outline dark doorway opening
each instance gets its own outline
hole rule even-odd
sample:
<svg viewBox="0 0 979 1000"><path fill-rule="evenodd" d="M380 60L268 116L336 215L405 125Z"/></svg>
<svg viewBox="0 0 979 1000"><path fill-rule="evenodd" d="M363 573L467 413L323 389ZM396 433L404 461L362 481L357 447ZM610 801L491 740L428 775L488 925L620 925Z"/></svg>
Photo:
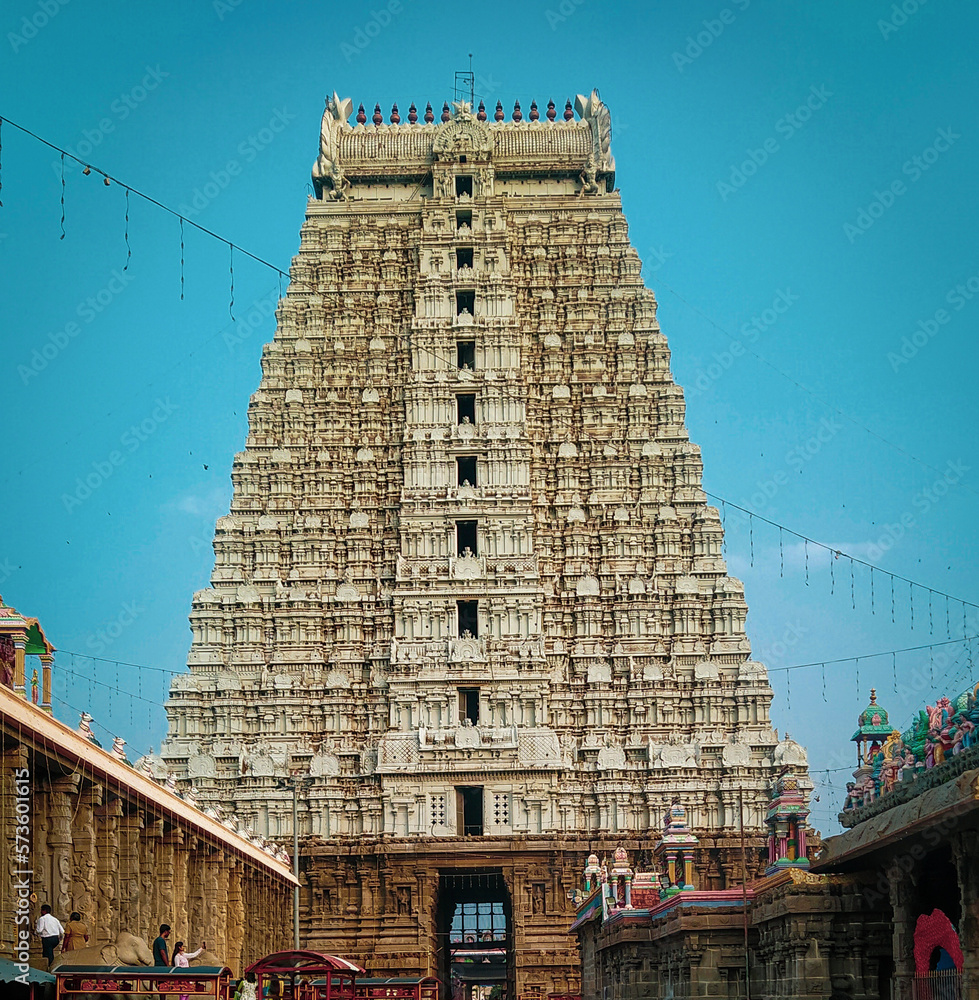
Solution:
<svg viewBox="0 0 979 1000"><path fill-rule="evenodd" d="M465 290L456 292L456 315L459 316L465 312L472 316L474 315L475 305L475 290Z"/></svg>
<svg viewBox="0 0 979 1000"><path fill-rule="evenodd" d="M457 367L461 369L466 368L475 369L475 340L459 340L457 343Z"/></svg>
<svg viewBox="0 0 979 1000"><path fill-rule="evenodd" d="M458 834L462 836L483 836L483 787L456 787Z"/></svg>
<svg viewBox="0 0 979 1000"><path fill-rule="evenodd" d="M471 248L458 248L456 251L456 261L457 269L466 268L472 268L474 263L474 250Z"/></svg>
<svg viewBox="0 0 979 1000"><path fill-rule="evenodd" d="M467 997L487 994L499 985L502 996L514 998L512 947L512 904L501 869L482 869L441 871L435 913L438 948L438 975L447 987L446 995Z"/></svg>
<svg viewBox="0 0 979 1000"><path fill-rule="evenodd" d="M472 224L472 210L457 210L456 215L457 229L461 228L464 226L471 228Z"/></svg>
<svg viewBox="0 0 979 1000"><path fill-rule="evenodd" d="M478 601L457 601L458 628L458 634L461 638L468 631L472 637L478 637Z"/></svg>
<svg viewBox="0 0 979 1000"><path fill-rule="evenodd" d="M461 556L465 554L465 550L468 548L473 556L478 555L477 538L477 521L473 520L469 521L457 521L456 524L457 555Z"/></svg>
<svg viewBox="0 0 979 1000"><path fill-rule="evenodd" d="M477 485L477 460L475 456L460 456L456 458L457 466L457 485L461 486L467 484L474 487Z"/></svg>
<svg viewBox="0 0 979 1000"><path fill-rule="evenodd" d="M467 719L474 726L478 725L479 719L479 688L460 688L458 693L459 695L459 721L463 722Z"/></svg>
<svg viewBox="0 0 979 1000"><path fill-rule="evenodd" d="M457 196L466 195L472 198L473 190L473 176L459 175L455 179L455 188Z"/></svg>
<svg viewBox="0 0 979 1000"><path fill-rule="evenodd" d="M459 394L457 397L457 423L462 424L467 422L471 423L475 423L475 394Z"/></svg>

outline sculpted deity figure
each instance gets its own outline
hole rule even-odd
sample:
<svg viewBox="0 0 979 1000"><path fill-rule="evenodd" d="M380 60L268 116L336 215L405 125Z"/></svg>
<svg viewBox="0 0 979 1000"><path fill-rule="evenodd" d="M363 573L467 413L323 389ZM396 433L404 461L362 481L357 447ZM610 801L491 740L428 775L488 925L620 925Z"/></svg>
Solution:
<svg viewBox="0 0 979 1000"><path fill-rule="evenodd" d="M350 183L343 173L339 158L339 137L352 111L352 102L349 98L341 100L335 91L327 100L321 126L320 151L312 171L312 179L318 199L345 200Z"/></svg>

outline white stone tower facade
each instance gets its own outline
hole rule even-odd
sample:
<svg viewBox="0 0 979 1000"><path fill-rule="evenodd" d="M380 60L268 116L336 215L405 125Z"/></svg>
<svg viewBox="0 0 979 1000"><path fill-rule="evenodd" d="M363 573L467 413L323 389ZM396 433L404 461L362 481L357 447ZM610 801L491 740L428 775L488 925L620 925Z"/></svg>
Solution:
<svg viewBox="0 0 979 1000"><path fill-rule="evenodd" d="M615 190L608 109L594 91L564 115L495 122L461 102L440 121L350 122L351 104L334 96L328 103L301 244L250 408L247 447L234 459L232 511L217 522L212 586L194 595L189 673L173 681L166 765L263 836L291 837L292 794L275 777L297 772L312 778L303 794L299 832L312 844L348 843L358 838L452 844L547 837L576 845L643 837L677 798L705 847L701 884L725 885L735 870L740 798L747 828L760 845L771 782L782 764L804 764L802 748L777 739L769 720L771 692L764 667L750 657L743 585L726 573L719 513L705 502L700 452L685 430L683 392L671 379L668 348ZM308 904L331 906L328 888Z"/></svg>

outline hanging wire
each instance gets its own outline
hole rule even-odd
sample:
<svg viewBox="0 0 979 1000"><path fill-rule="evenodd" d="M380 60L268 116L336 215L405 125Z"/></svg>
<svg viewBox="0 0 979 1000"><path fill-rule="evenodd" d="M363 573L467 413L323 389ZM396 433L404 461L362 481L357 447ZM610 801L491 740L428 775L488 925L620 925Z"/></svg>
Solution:
<svg viewBox="0 0 979 1000"><path fill-rule="evenodd" d="M236 320L233 313L234 305L234 245L229 243L230 259L230 294L229 311L232 322Z"/></svg>
<svg viewBox="0 0 979 1000"><path fill-rule="evenodd" d="M851 602L851 609L855 611L855 589L854 568L854 564L852 559L849 560L850 566Z"/></svg>
<svg viewBox="0 0 979 1000"><path fill-rule="evenodd" d="M128 186L125 190L125 241L127 249L127 258L123 270L127 271L131 257L131 250L129 238L129 232L130 192Z"/></svg>
<svg viewBox="0 0 979 1000"><path fill-rule="evenodd" d="M875 615L875 596L874 573L874 567L870 566L870 584L871 606L872 615Z"/></svg>
<svg viewBox="0 0 979 1000"><path fill-rule="evenodd" d="M829 565L830 569L831 591L831 596L833 596L835 592L835 575L834 564L837 557L834 552L830 552Z"/></svg>
<svg viewBox="0 0 979 1000"><path fill-rule="evenodd" d="M155 198L130 185L128 186L134 195L155 206L170 215L181 219L212 238L232 246L246 256L286 277L289 275L270 262L236 244L232 244L225 238L175 211ZM93 172L103 177L107 185L112 178L107 172L80 159L71 152L43 138L31 130L8 119L2 119L9 125L34 139L43 145L63 155L87 169L88 172Z"/></svg>
<svg viewBox="0 0 979 1000"><path fill-rule="evenodd" d="M895 692L897 691L897 683L898 685L897 677L896 652L891 652L892 666L893 680Z"/></svg>
<svg viewBox="0 0 979 1000"><path fill-rule="evenodd" d="M0 136L0 195L2 195L2 136ZM0 117L0 132L2 132L3 119ZM4 207L3 206L2 197L0 197L0 208Z"/></svg>
<svg viewBox="0 0 979 1000"><path fill-rule="evenodd" d="M65 190L66 186L65 175L65 153L61 153L61 232L60 239L64 240L66 235L65 226Z"/></svg>
<svg viewBox="0 0 979 1000"><path fill-rule="evenodd" d="M184 301L184 277L185 255L184 230L184 220L181 216L179 220L180 232L180 300Z"/></svg>
<svg viewBox="0 0 979 1000"><path fill-rule="evenodd" d="M856 656L855 661L855 674L857 693L858 699L860 695L861 686L860 679L860 658Z"/></svg>
<svg viewBox="0 0 979 1000"><path fill-rule="evenodd" d="M853 560L855 564L872 567L892 580L904 582L922 589L927 589L925 585L901 575L892 573L850 553L826 544L803 534L746 508L727 500L726 505L747 514L751 514L760 521L796 537L820 548L827 549ZM979 604L964 600L949 594L952 600L979 611ZM724 499L704 489L705 496L720 503ZM945 592L933 587L936 594L945 596Z"/></svg>
<svg viewBox="0 0 979 1000"><path fill-rule="evenodd" d="M753 567L753 558L754 554L753 547L753 520L752 515L749 514L749 544L750 562L750 566Z"/></svg>
<svg viewBox="0 0 979 1000"><path fill-rule="evenodd" d="M950 622L949 599L948 595L945 595L944 601L945 605L945 614L946 636L950 635Z"/></svg>
<svg viewBox="0 0 979 1000"><path fill-rule="evenodd" d="M914 608L913 585L909 582L909 596L910 618L910 626L911 630L914 630Z"/></svg>
<svg viewBox="0 0 979 1000"><path fill-rule="evenodd" d="M809 567L808 546L808 542L807 538L804 542L805 566L805 585L809 587Z"/></svg>
<svg viewBox="0 0 979 1000"><path fill-rule="evenodd" d="M891 602L891 612L892 624L895 623L895 602L894 579L892 576L890 580Z"/></svg>
<svg viewBox="0 0 979 1000"><path fill-rule="evenodd" d="M787 675L787 709L791 712L791 671Z"/></svg>
<svg viewBox="0 0 979 1000"><path fill-rule="evenodd" d="M822 694L824 703L828 703L827 695L826 680L825 663L820 664L821 668L822 684Z"/></svg>

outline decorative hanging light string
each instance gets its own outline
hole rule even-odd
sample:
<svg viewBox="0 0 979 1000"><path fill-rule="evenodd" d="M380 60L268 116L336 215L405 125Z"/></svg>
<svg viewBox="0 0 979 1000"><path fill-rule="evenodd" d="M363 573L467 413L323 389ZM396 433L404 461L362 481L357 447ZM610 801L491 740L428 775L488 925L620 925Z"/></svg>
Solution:
<svg viewBox="0 0 979 1000"><path fill-rule="evenodd" d="M180 221L181 226L186 223L204 234L255 261L288 279L290 275L270 262L200 224L190 219L151 196L131 185L119 180L100 168L80 159L69 151L45 139L36 133L4 116L0 116L0 126L6 124L53 150L84 167L83 174L95 173L103 178L106 187L113 181L127 191L127 200L130 193ZM128 230L127 232L127 251L128 249Z"/></svg>
<svg viewBox="0 0 979 1000"><path fill-rule="evenodd" d="M939 647L956 644L969 643L979 638L979 635L972 635L959 638L946 640L933 643L882 651L854 656L823 660L778 667L768 667L768 673L796 671L795 670L818 667L823 668L828 665L850 662L854 662L859 670L859 661L881 657L896 657L896 654L901 653L929 650Z"/></svg>
<svg viewBox="0 0 979 1000"><path fill-rule="evenodd" d="M830 553L834 558L845 558L856 564L862 565L872 571L889 577L892 583L892 616L893 614L893 581L899 581L907 584L913 596L913 588L953 601L962 606L979 610L979 604L947 594L943 591L912 580L900 574L892 573L834 546L820 542L733 502L704 489L705 496L740 511L750 518L756 519L778 529L780 533L780 549L781 547L781 533L785 532L803 541L807 552L809 543Z"/></svg>

